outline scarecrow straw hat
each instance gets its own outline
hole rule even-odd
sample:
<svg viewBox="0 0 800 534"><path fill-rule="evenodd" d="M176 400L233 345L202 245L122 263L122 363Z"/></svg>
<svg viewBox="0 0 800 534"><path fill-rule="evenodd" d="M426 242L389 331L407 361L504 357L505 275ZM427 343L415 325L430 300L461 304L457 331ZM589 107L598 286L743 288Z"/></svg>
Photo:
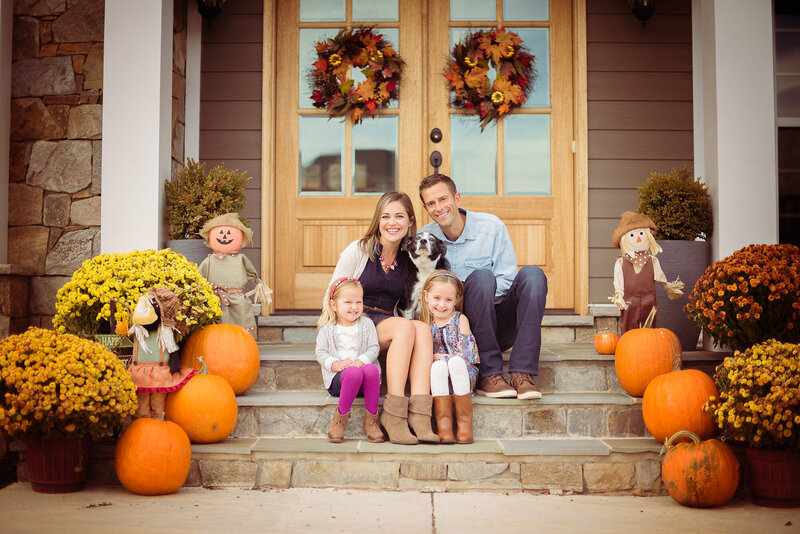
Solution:
<svg viewBox="0 0 800 534"><path fill-rule="evenodd" d="M638 228L650 228L653 232L657 231L657 227L653 221L646 215L629 211L625 211L621 216L621 221L618 227L613 231L612 238L612 243L615 248L620 248L620 241L622 236L629 231Z"/></svg>
<svg viewBox="0 0 800 534"><path fill-rule="evenodd" d="M242 247L246 246L252 239L253 230L248 227L242 222L238 213L225 213L227 214L220 215L209 220L204 224L199 233L202 238L208 242L209 234L213 228L221 226L228 226L242 230L243 234L243 238Z"/></svg>

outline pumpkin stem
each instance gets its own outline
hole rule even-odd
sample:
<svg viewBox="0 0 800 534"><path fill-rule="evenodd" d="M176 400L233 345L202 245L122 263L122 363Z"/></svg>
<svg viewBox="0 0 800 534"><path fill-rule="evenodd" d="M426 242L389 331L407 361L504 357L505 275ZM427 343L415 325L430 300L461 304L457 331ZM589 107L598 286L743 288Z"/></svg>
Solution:
<svg viewBox="0 0 800 534"><path fill-rule="evenodd" d="M655 319L656 313L656 308L654 305L641 328L652 328L653 323Z"/></svg>
<svg viewBox="0 0 800 534"><path fill-rule="evenodd" d="M684 437L688 437L693 440L697 444L701 444L701 439L695 433L688 430L682 430L675 433L670 437L666 440L659 454L662 455L673 446L673 442L677 439Z"/></svg>
<svg viewBox="0 0 800 534"><path fill-rule="evenodd" d="M201 364L201 368L198 374L209 374L206 363L204 361L202 355L198 355L196 358Z"/></svg>

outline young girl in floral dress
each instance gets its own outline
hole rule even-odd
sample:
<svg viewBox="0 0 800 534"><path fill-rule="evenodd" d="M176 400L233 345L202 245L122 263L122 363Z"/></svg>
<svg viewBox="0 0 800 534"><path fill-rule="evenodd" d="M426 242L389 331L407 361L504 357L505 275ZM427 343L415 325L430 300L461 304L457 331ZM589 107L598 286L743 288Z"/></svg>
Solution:
<svg viewBox="0 0 800 534"><path fill-rule="evenodd" d="M421 320L430 324L433 341L434 361L431 367L431 388L438 435L441 443L469 443L473 441L471 393L477 381L479 357L476 342L471 332L468 319L460 312L463 299L463 283L450 271L436 270L428 277L423 288ZM454 400L457 423L457 433L453 434L452 408ZM451 383L453 395L449 394Z"/></svg>
<svg viewBox="0 0 800 534"><path fill-rule="evenodd" d="M339 278L331 285L318 325L319 331L316 342L316 357L321 366L324 385L331 395L339 397L339 402L329 428L328 439L336 443L342 442L350 414L350 409L356 396L363 390L366 410L363 423L364 432L371 443L384 441L377 414L381 372L377 360L379 349L377 332L372 320L363 315L363 290L360 282L354 278Z"/></svg>

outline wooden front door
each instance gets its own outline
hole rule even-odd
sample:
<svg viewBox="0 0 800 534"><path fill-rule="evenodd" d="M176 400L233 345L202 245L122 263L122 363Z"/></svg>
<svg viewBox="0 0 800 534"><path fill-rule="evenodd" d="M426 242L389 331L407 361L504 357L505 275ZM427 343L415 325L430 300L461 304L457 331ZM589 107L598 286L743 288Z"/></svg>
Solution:
<svg viewBox="0 0 800 534"><path fill-rule="evenodd" d="M465 209L495 213L506 223L515 246L519 264L541 265L549 280L548 308L575 308L575 224L573 158L572 7L562 0L518 2L487 0L278 0L276 7L275 171L275 248L274 252L276 309L319 309L325 288L340 253L349 242L362 236L371 219L378 196L388 190L406 191L414 202L419 227L429 221L416 192L420 179L434 171L428 159L434 150L443 156L439 171L450 175L458 186ZM312 107L306 75L315 58L314 43L337 33L343 27L372 26L387 38L405 61L398 104L357 125L337 118L329 120L325 111ZM502 26L518 34L536 57L538 79L526 104L481 131L477 118L450 107L449 94L443 76L452 44L477 29ZM433 127L442 131L442 140L434 144L429 135Z"/></svg>

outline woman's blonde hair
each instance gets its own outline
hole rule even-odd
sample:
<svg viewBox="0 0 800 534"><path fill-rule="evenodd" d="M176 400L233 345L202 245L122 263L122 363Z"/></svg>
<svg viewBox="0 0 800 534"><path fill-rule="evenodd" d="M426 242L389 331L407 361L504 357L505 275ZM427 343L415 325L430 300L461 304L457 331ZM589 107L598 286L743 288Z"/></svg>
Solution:
<svg viewBox="0 0 800 534"><path fill-rule="evenodd" d="M406 237L415 236L417 227L415 214L412 202L408 195L401 192L394 191L385 193L381 196L377 204L370 224L364 236L359 243L361 251L369 255L371 261L377 261L380 255L379 249L380 231L380 223L382 215L389 203L397 201L401 202L411 222Z"/></svg>
<svg viewBox="0 0 800 534"><path fill-rule="evenodd" d="M332 301L336 300L342 291L348 288L355 287L362 288L361 284L358 279L345 277L336 280L331 284L329 292L325 301L325 305L323 309L317 324L318 329L329 323L336 322L338 318L336 312L333 308Z"/></svg>
<svg viewBox="0 0 800 534"><path fill-rule="evenodd" d="M462 311L463 295L463 285L460 279L452 272L445 270L436 270L429 275L424 284L420 297L422 301L420 304L420 320L429 325L433 320L430 310L425 300L425 296L428 292L434 283L441 283L448 284L456 288L456 300L454 308L457 311Z"/></svg>

